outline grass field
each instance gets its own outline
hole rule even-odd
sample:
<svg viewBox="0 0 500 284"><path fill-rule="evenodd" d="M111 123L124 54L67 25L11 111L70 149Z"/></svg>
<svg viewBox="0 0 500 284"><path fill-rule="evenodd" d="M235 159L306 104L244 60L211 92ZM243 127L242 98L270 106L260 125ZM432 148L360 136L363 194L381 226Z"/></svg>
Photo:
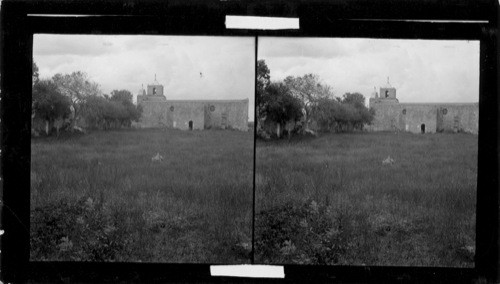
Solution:
<svg viewBox="0 0 500 284"><path fill-rule="evenodd" d="M256 163L256 263L336 264L343 265L392 265L472 267L475 248L475 219L478 136L463 134L357 133L351 134L330 134L316 138L268 142L258 141ZM389 156L396 161L392 164L383 165L382 161Z"/></svg>
<svg viewBox="0 0 500 284"><path fill-rule="evenodd" d="M96 132L76 137L44 138L32 140L31 183L31 260L119 261L166 262L175 263L195 262L226 263L249 263L251 248L253 153L253 133L233 131L186 131L158 130L132 130ZM165 159L160 162L152 162L151 158L159 152Z"/></svg>

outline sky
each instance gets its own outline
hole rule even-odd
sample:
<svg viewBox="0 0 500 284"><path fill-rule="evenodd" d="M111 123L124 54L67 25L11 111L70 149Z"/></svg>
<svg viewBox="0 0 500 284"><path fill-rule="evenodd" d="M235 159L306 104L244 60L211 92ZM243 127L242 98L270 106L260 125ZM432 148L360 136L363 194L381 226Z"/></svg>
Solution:
<svg viewBox="0 0 500 284"><path fill-rule="evenodd" d="M400 102L410 103L435 102L478 102L479 96L479 41L414 40L323 38L259 38L258 45L258 59L264 59L270 70L271 81L279 81L288 76L300 76L310 73L319 75L322 83L330 85L333 89L335 96L341 96L347 92L360 92L368 99L374 93L374 86L379 93L379 88L385 86L389 77L390 85L396 88L396 95Z"/></svg>
<svg viewBox="0 0 500 284"><path fill-rule="evenodd" d="M41 78L49 78L57 73L86 72L92 80L98 83L105 95L116 89L125 89L134 93L134 101L141 87L154 83L155 73L158 82L164 86L167 99L249 99L249 120L253 121L254 114L255 60L255 39L251 37L137 36L87 35L54 35L38 34L34 36L33 52L34 60L38 66ZM265 60L270 70L271 81L279 81L288 76L300 76L310 73L318 74L323 83L332 86L335 96L341 96L347 92L360 92L368 99L374 91L386 85L388 76L391 85L396 88L399 101L408 103L437 102L479 102L479 41L361 39L339 38L284 38L260 37L258 41L258 58Z"/></svg>
<svg viewBox="0 0 500 284"><path fill-rule="evenodd" d="M58 73L67 74L77 71L85 71L91 80L99 84L104 94L108 94L114 90L127 89L134 95L134 102L141 87L153 83L155 79L164 86L164 93L168 99L176 100L217 99L249 99L249 121L254 120L255 57L255 39L251 37L157 36L66 35L56 35L38 34L34 36L33 53L34 60L39 68L40 79L49 78Z"/></svg>

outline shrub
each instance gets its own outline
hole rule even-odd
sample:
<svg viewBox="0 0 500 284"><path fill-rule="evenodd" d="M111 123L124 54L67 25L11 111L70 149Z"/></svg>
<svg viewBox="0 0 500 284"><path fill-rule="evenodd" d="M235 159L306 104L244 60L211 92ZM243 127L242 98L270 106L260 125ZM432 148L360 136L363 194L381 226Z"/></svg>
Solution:
<svg viewBox="0 0 500 284"><path fill-rule="evenodd" d="M330 207L309 200L300 204L289 203L280 207L261 212L256 217L256 248L257 256L262 262L309 264L342 264L342 258L350 247L350 231L344 227L345 219Z"/></svg>
<svg viewBox="0 0 500 284"><path fill-rule="evenodd" d="M125 250L127 241L120 225L124 223L120 221L120 214L110 214L108 209L104 206L99 206L90 198L83 198L77 201L60 200L32 210L31 215L31 232L30 236L31 248L31 255L32 259L47 260L72 261L113 261Z"/></svg>

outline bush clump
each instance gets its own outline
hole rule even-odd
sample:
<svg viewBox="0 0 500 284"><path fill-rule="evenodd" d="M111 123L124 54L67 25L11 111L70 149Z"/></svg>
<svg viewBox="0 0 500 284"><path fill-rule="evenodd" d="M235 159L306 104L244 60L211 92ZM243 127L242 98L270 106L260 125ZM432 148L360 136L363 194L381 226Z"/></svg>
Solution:
<svg viewBox="0 0 500 284"><path fill-rule="evenodd" d="M266 263L322 264L342 264L347 251L352 247L350 240L350 231L345 223L341 212L325 205L321 205L314 201L308 200L301 204L289 203L280 207L260 212L256 217L256 249L258 259Z"/></svg>
<svg viewBox="0 0 500 284"><path fill-rule="evenodd" d="M119 224L122 223L118 214L109 214L106 207L93 201L92 198L83 198L76 201L60 200L31 210L31 232L30 236L31 250L31 257L38 260L65 261L115 261L126 247L127 240Z"/></svg>

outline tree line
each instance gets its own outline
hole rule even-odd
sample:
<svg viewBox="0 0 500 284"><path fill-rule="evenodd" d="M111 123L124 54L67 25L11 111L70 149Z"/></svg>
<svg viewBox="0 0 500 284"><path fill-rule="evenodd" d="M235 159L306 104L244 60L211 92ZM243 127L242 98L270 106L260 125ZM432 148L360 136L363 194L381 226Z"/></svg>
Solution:
<svg viewBox="0 0 500 284"><path fill-rule="evenodd" d="M103 94L98 84L92 81L85 72L77 71L70 74L56 74L52 78L40 79L37 65L33 62L33 82L32 105L32 126L35 119L43 120L45 125L43 130L47 136L49 135L53 127L58 135L60 130L67 130L72 131L83 128L90 129L100 129L105 130L126 127L130 127L133 121L138 121L141 115L142 111L141 107L133 105L133 95L127 90L114 90L109 94Z"/></svg>
<svg viewBox="0 0 500 284"><path fill-rule="evenodd" d="M293 133L305 133L313 131L326 132L348 132L358 130L363 130L364 125L369 124L373 121L375 110L365 107L365 97L359 93L346 93L341 97L334 96L332 87L322 83L318 75L312 74L306 74L302 76L288 76L283 81L271 82L270 71L264 60L259 60L257 68L257 91L256 104L258 120L257 131L259 136L268 137L274 135L280 137L282 132L287 132L289 136ZM276 132L271 131L275 125Z"/></svg>

